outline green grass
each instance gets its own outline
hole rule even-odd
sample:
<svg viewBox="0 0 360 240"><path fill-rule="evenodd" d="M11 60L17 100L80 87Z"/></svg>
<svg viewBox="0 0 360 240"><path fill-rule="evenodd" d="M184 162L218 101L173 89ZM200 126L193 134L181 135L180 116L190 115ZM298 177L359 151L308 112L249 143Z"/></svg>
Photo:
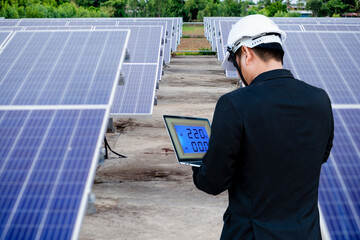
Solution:
<svg viewBox="0 0 360 240"><path fill-rule="evenodd" d="M183 35L204 35L204 29L203 25L188 25L184 24L183 27Z"/></svg>

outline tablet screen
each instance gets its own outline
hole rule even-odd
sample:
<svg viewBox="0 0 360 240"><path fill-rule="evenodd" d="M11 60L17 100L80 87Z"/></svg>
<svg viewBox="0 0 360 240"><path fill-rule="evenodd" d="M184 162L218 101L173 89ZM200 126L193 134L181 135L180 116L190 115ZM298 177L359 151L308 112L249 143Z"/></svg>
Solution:
<svg viewBox="0 0 360 240"><path fill-rule="evenodd" d="M175 129L184 153L193 153L206 152L208 148L208 144L209 138L205 127L194 126L178 125L174 125Z"/></svg>
<svg viewBox="0 0 360 240"><path fill-rule="evenodd" d="M179 161L201 160L204 155L207 151L209 142L210 134L210 125L209 120L202 118L175 116L164 115L165 124L174 147L177 157Z"/></svg>

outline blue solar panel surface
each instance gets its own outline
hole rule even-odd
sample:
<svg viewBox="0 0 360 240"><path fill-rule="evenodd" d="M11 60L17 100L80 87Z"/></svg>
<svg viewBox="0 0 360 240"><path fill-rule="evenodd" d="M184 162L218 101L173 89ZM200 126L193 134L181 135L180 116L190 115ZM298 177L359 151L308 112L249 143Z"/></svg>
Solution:
<svg viewBox="0 0 360 240"><path fill-rule="evenodd" d="M18 25L16 26L64 26L68 23L66 22L68 21L59 19L57 20L49 20L45 19L37 20L25 19L21 19Z"/></svg>
<svg viewBox="0 0 360 240"><path fill-rule="evenodd" d="M69 21L69 26L79 26L83 25L88 26L88 25L95 26L99 26L103 25L108 26L114 26L116 25L116 21L94 21L90 19L88 20L90 21L79 21L75 20Z"/></svg>
<svg viewBox="0 0 360 240"><path fill-rule="evenodd" d="M288 32L285 44L285 49L284 68L290 69L297 78L318 87L325 89L328 93L333 104L358 104L360 101L360 82L357 80L360 75L360 33L349 33L323 32L319 33L309 32Z"/></svg>
<svg viewBox="0 0 360 240"><path fill-rule="evenodd" d="M327 163L322 166L319 190L319 202L323 212L329 231L331 238L340 240L351 239L360 239L360 175L360 124L360 109L342 109L340 110L334 110L335 131L334 144L330 157Z"/></svg>
<svg viewBox="0 0 360 240"><path fill-rule="evenodd" d="M3 19L5 20L0 20L0 26L16 26L20 20L8 19Z"/></svg>
<svg viewBox="0 0 360 240"><path fill-rule="evenodd" d="M66 239L77 238L91 187L101 143L107 120L108 113L115 89L128 38L129 31L58 31L16 32L0 55L0 67L3 71L0 78L0 90L4 92L3 87L8 88L9 94L0 94L0 239ZM95 84L106 85L109 89L101 88ZM103 104L95 106L90 104Z"/></svg>
<svg viewBox="0 0 360 240"><path fill-rule="evenodd" d="M110 113L111 116L124 115L148 115L152 113L154 102L154 97L156 85L156 78L151 79L147 76L155 76L157 71L157 66L154 64L146 64L148 65L141 64L137 65L133 64L123 64L122 71L124 75L126 84L123 86L117 86L116 92Z"/></svg>
<svg viewBox="0 0 360 240"><path fill-rule="evenodd" d="M7 38L8 38L11 33L11 31L1 31L1 28L0 30L0 47L2 47L2 46Z"/></svg>
<svg viewBox="0 0 360 240"><path fill-rule="evenodd" d="M0 235L0 239L70 239L78 229L81 222L77 222L83 213L89 189L84 189L89 181L90 171L94 171L93 160L101 134L100 130L104 119L105 109L92 110L10 110L6 111L0 110Z"/></svg>
<svg viewBox="0 0 360 240"><path fill-rule="evenodd" d="M165 21L147 21L143 20L145 21L119 21L116 26L134 26L132 25L139 26L147 26L151 25L156 26L161 26L163 27L163 31L162 48L162 54L161 59L159 59L158 79L159 80L161 80L161 76L163 68L163 63L166 58L169 62L170 61L171 55L171 50L170 41L168 44L167 39L167 22Z"/></svg>
<svg viewBox="0 0 360 240"><path fill-rule="evenodd" d="M152 113L155 95L155 89L158 78L159 68L162 70L162 66L158 65L161 60L160 56L162 33L162 26L117 26L111 28L122 29L131 29L131 34L129 40L128 48L130 55L130 62L123 65L122 71L125 81L125 85L117 87L112 107L110 113L111 116L131 115L148 115ZM147 38L147 42L143 40Z"/></svg>
<svg viewBox="0 0 360 240"><path fill-rule="evenodd" d="M1 26L0 24L0 31L10 31L21 30L25 28L23 27L8 26Z"/></svg>
<svg viewBox="0 0 360 240"><path fill-rule="evenodd" d="M176 36L172 34L174 30L175 31L173 18L115 18L120 22L117 24L122 24L130 22L137 22L137 21L141 22L146 21L151 22L155 22L162 21L167 23L166 27L167 37L165 44L165 50L164 59L165 63L170 63L171 57L172 42L176 40Z"/></svg>
<svg viewBox="0 0 360 240"><path fill-rule="evenodd" d="M28 26L23 29L27 31L40 30L91 30L95 28L92 26Z"/></svg>
<svg viewBox="0 0 360 240"><path fill-rule="evenodd" d="M142 77L141 81L147 80L151 86L156 86L156 80L161 79L163 57L164 59L164 53L160 56L162 37L164 37L160 26L150 26L153 24L159 23L163 26L167 26L168 19L165 21L149 21L144 24L145 19L139 22L147 26L110 26L105 23L115 23L119 25L126 24L130 25L138 23L135 21L112 21L108 20L104 21L99 21L95 19L82 20L78 19L69 19L69 25L72 23L77 26L28 26L24 30L43 29L51 30L56 29L78 28L91 27L86 24L97 24L100 22L105 24L106 26L101 25L96 27L98 29L131 29L132 31L130 35L128 47L130 58L129 63L155 63L158 67L157 72L153 73L153 71L147 71L148 74ZM140 95L140 96L150 100L146 105L153 105L154 94L153 90L148 90L145 95ZM134 114L151 114L152 110L152 106L146 111L138 110L134 109ZM128 74L124 81L138 81L133 79L136 74ZM121 114L121 110L120 112L111 112L115 115ZM35 23L39 21L39 25L41 25L41 20L34 20ZM139 91L138 86L133 86L135 90ZM130 114L130 112L126 110L126 114ZM118 98L113 101L120 101ZM119 107L111 109L120 109ZM142 40L147 39L147 42ZM136 70L136 67L132 68ZM170 49L168 51L170 54Z"/></svg>
<svg viewBox="0 0 360 240"><path fill-rule="evenodd" d="M119 64L123 56L124 45L127 40L127 31L107 31L64 31L16 32L11 40L0 54L0 105L46 105L99 104L108 104L115 78L119 76Z"/></svg>
<svg viewBox="0 0 360 240"><path fill-rule="evenodd" d="M130 56L130 63L157 63L160 56L160 52L162 35L162 26L123 26L105 27L101 27L96 27L96 29L130 29L131 32L127 49L128 49Z"/></svg>

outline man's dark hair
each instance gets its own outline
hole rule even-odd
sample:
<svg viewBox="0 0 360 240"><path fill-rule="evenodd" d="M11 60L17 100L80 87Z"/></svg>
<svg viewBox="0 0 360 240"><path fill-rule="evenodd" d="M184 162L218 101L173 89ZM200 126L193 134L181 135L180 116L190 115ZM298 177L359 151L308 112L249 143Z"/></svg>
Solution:
<svg viewBox="0 0 360 240"><path fill-rule="evenodd" d="M266 62L271 59L273 59L277 61L281 61L282 65L283 63L284 51L279 43L268 43L264 44L261 44L253 48L252 49L257 56L262 60L265 62ZM242 52L240 47L239 51L237 51L237 54L241 54L238 56L241 56Z"/></svg>

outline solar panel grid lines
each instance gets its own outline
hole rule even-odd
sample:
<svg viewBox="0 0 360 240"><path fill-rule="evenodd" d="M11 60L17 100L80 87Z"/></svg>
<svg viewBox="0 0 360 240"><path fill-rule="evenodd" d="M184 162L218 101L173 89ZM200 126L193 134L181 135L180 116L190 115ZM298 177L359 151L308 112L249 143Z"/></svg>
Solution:
<svg viewBox="0 0 360 240"><path fill-rule="evenodd" d="M21 27L7 26L1 26L0 24L0 31L8 31L23 30L24 28L25 27Z"/></svg>
<svg viewBox="0 0 360 240"><path fill-rule="evenodd" d="M116 21L90 21L92 20L86 21L79 21L73 20L68 22L68 26L80 26L85 25L85 26L89 25L94 26L114 26L116 25Z"/></svg>
<svg viewBox="0 0 360 240"><path fill-rule="evenodd" d="M359 216L360 205L358 201L360 195L360 191L358 187L360 180L358 173L360 170L360 165L358 160L360 157L360 137L359 132L360 108L358 104L353 109L349 104L346 108L334 108L335 131L334 146L328 163L323 164L319 189L319 201L322 207L323 212L330 229L330 234L333 239L358 239L360 235L360 223Z"/></svg>
<svg viewBox="0 0 360 240"><path fill-rule="evenodd" d="M323 88L328 92L333 103L340 104L352 103L356 104L360 101L357 92L360 91L360 86L356 79L360 72L359 66L352 56L356 55L360 50L355 48L353 52L348 51L345 46L337 42L329 42L336 40L339 35L343 36L348 35L353 36L353 33L321 33L301 32L293 33L287 32L289 40L284 43L287 50L284 61L284 67L298 73L297 78L305 81L313 85ZM292 64L288 63L292 57Z"/></svg>
<svg viewBox="0 0 360 240"><path fill-rule="evenodd" d="M175 21L179 21L178 19L172 18L113 18L109 19L105 18L101 19L102 18L93 18L85 19L87 18L81 19L78 18L74 19L60 19L67 22L64 26L81 25L89 25L89 21L93 25L102 25L117 24L117 22L122 21L132 22L139 21L166 21L172 25L173 25ZM168 46L176 49L178 43L177 42L176 38L179 38L179 33L178 35L179 28L177 24L175 27L169 26L168 31L169 31ZM28 25L32 24L34 25L38 25L37 22L40 24L42 19L22 19L23 23L20 24L24 25ZM49 22L49 24L58 24L59 19L47 19ZM170 63L170 56L166 57L166 61Z"/></svg>
<svg viewBox="0 0 360 240"><path fill-rule="evenodd" d="M167 21L147 21L143 20L145 21L118 21L118 25L120 26L135 25L159 25L163 26L163 50L163 54L161 62L161 66L159 68L158 79L161 80L162 64L163 60L166 59L166 61L170 61L171 55L171 47L170 42L167 42L167 38L166 34L167 30Z"/></svg>
<svg viewBox="0 0 360 240"><path fill-rule="evenodd" d="M152 114L153 109L156 84L158 78L157 74L159 74L158 70L154 72L153 69L159 69L159 65L162 33L160 31L157 35L156 45L152 46L149 41L143 44L142 43L143 39L150 39L152 34L154 36L154 28L160 29L161 26L117 26L113 28L129 28L133 30L129 40L130 62L123 64L123 69L122 71L124 75L126 84L123 86L117 86L114 102L110 112L110 117L117 117L127 115L148 115ZM136 52L131 53L133 48L138 48ZM134 59L134 55L139 57ZM143 48L138 46L142 44ZM146 57L151 55L151 58ZM134 30L136 27L137 31Z"/></svg>
<svg viewBox="0 0 360 240"><path fill-rule="evenodd" d="M81 24L84 24L88 23L90 19L68 19L68 23L75 20L75 22L81 22ZM158 65L159 63L158 75L158 79L160 79L162 71L162 67L159 65L162 64L162 61L159 59L157 63ZM35 28L39 29L39 27L25 27L27 30ZM91 19L91 22L97 22L97 20L93 19ZM55 27L46 27L51 29L56 28L57 30L57 27L53 26ZM116 20L117 23L122 22L117 19ZM163 21L165 25L166 27L168 23ZM136 21L129 21L132 23L136 23ZM169 59L170 57L170 50L169 52ZM70 28L72 26L70 26L66 28ZM97 27L98 29L101 27ZM130 56L130 60L132 59ZM171 22L172 21L174 20L170 20ZM143 19L141 20L146 20L144 19ZM125 22L130 22L128 21L127 21ZM158 21L157 21L155 22L160 22ZM106 26L105 26L103 27L108 27ZM165 20L168 21L169 21L169 20ZM85 25L81 25L83 26ZM153 102L152 100L151 102ZM40 22L40 19L39 20Z"/></svg>
<svg viewBox="0 0 360 240"><path fill-rule="evenodd" d="M120 60L121 57L123 44L128 42L128 30L110 30L90 31L76 30L62 31L25 31L16 33L24 36L8 42L14 45L27 46L25 43L30 43L32 38L26 37L29 35L38 35L52 33L48 36L53 36L54 40L41 56L40 49L44 46L35 43L32 49L27 49L26 54L20 60L10 58L13 56L22 56L21 48L13 47L8 50L5 46L0 58L4 63L0 69L6 72L0 82L1 87L7 86L2 98L0 100L2 105L13 103L18 105L31 104L76 104L88 100L87 104L95 104L93 103L101 104L109 100L103 93L111 90L112 83L103 79L109 79L110 72L117 80L121 73L114 71L121 66L112 66L114 58ZM83 54L78 59L82 58L81 65L69 64L69 59L71 59L73 54L79 53L80 49L84 46ZM98 44L97 41L102 41L111 35L112 40L107 44L101 43L108 49L104 52L100 52L101 48L92 49L93 44ZM95 85L88 85L87 79L91 79L91 73L97 74L97 80ZM76 47L73 43L80 42L89 37L92 36L88 46L79 43ZM100 68L95 68L100 60L94 58L96 53L102 57L103 62ZM48 62L47 59L51 53L55 54L57 58L56 62ZM8 79L7 75L11 72L17 76L18 81ZM41 73L42 78L37 78L37 82L29 81L39 73ZM70 86L67 91L60 93L59 88ZM91 99L87 100L86 95L98 96L97 99ZM72 45L67 45L65 40L71 37L72 41ZM31 69L23 67L28 65L33 64ZM77 82L69 81L76 76ZM67 78L67 82L56 80ZM19 85L25 84L23 88L17 89ZM89 69L90 71L85 73L82 69ZM106 71L109 68L113 68L112 72ZM41 61L35 61L37 55ZM39 87L33 88L34 83ZM25 80L22 76L28 76ZM42 89L48 89L45 93ZM11 99L15 96L20 96L17 98ZM65 66L66 71L62 70ZM84 85L79 88L80 84ZM58 37L64 40L61 41ZM62 74L55 74L58 72Z"/></svg>
<svg viewBox="0 0 360 240"><path fill-rule="evenodd" d="M115 98L117 101L113 103L110 113L110 117L128 116L151 115L153 110L155 93L156 89L156 80L155 78L151 81L148 76L155 76L157 67L156 64L133 64L129 63L123 65L123 73L126 79L131 78L131 81L127 81L127 83L123 86L118 86Z"/></svg>
<svg viewBox="0 0 360 240"><path fill-rule="evenodd" d="M17 25L18 26L64 26L66 25L68 21L59 19L58 20L54 20L48 19L50 20L44 19L40 20L42 21L37 20L25 19L20 19L20 20Z"/></svg>
<svg viewBox="0 0 360 240"><path fill-rule="evenodd" d="M1 49L12 33L12 31L2 31L0 28L0 52L1 50Z"/></svg>
<svg viewBox="0 0 360 240"><path fill-rule="evenodd" d="M2 144L0 154L1 169L0 174L0 195L1 215L5 217L0 219L0 239L74 239L78 237L82 218L84 214L88 196L91 190L101 144L106 130L108 115L120 72L120 68L125 55L125 48L129 38L129 31L98 31L106 36L105 41L93 42L100 45L99 50L102 54L104 45L115 48L119 43L117 36L111 35L116 32L127 34L120 53L121 59L118 58L117 76L106 76L112 80L112 90L107 92L110 96L105 104L87 105L14 105L0 105L0 140ZM46 52L46 42L49 46L49 38L43 38L41 43L35 47L44 46L33 59L38 59L42 51ZM56 31L41 31L53 36ZM37 31L33 31L32 35L35 40L36 36ZM18 40L15 34L11 41ZM17 179L12 186L11 179ZM58 55L49 55L51 59ZM22 180L18 177L21 172ZM76 47L83 47L79 43ZM84 37L83 41L90 40Z"/></svg>
<svg viewBox="0 0 360 240"><path fill-rule="evenodd" d="M20 20L9 19L5 19L1 21L0 22L0 26L5 26L9 27L12 26L16 26Z"/></svg>
<svg viewBox="0 0 360 240"><path fill-rule="evenodd" d="M227 40L227 35L231 28L229 25L231 25L236 22L235 21L227 20L223 20L225 21L221 21L220 26L221 26L221 30L226 29L225 31L227 30L227 32L224 32L222 30L222 34L221 36L222 40L221 40L224 45L226 44ZM282 29L286 31L287 33L290 32L294 32L294 31L292 30L296 29L298 31L295 31L296 32L298 32L299 28L300 25L293 24L285 25L279 24L278 26ZM238 78L236 72L232 72L226 71L226 76L230 78ZM217 55L220 56L225 55L226 51L225 46L224 47L223 49L220 49L225 53L221 54L221 53ZM324 31L324 33L326 32L331 33L335 33L335 32L339 33L339 31ZM345 31L341 31L341 33L346 33L343 35L347 36L346 35L351 32ZM286 40L285 45L289 42L287 41ZM285 61L285 65L287 65L286 60ZM353 48L354 52L355 51L357 50ZM323 33L318 31L317 31L319 33ZM352 45L348 43L347 45ZM353 56L357 54L352 54ZM342 71L343 71L341 67L340 69ZM286 29L290 29L291 30L286 30ZM286 55L285 53L285 57L286 59ZM286 26L288 27L283 27ZM338 34L341 35L343 34Z"/></svg>
<svg viewBox="0 0 360 240"><path fill-rule="evenodd" d="M8 140L7 135L0 135L0 142L18 141L17 143L6 145L5 147L13 146L14 150L8 153L12 160L1 166L8 169L0 174L1 181L0 185L2 204L9 204L15 195L17 208L1 207L2 216L7 216L2 218L6 225L1 224L1 228L5 227L0 239L70 239L71 235L75 240L80 232L81 219L84 215L88 194L90 190L102 139L100 132L105 133L107 118L105 109L70 110L66 109L59 110L10 110L6 111L0 110L1 117L0 122L1 130L13 131L17 138ZM33 169L21 181L16 174L27 169ZM9 179L16 179L17 186L9 187ZM49 171L65 165L67 171ZM64 146L53 155L54 146ZM8 194L17 191L20 186L22 195ZM29 159L29 151L33 152L34 158ZM28 164L24 164L24 156L27 156ZM92 164L91 168L79 164ZM81 186L81 182L86 182L85 187ZM68 189L67 194L71 193L73 195L66 195L65 189ZM10 191L3 195L3 190ZM22 113L26 118L18 116ZM22 186L19 181L26 182ZM47 170L47 175L42 169ZM7 120L6 115L10 115ZM48 161L49 157L53 161ZM78 174L73 174L74 170Z"/></svg>
<svg viewBox="0 0 360 240"><path fill-rule="evenodd" d="M96 29L93 26L89 25L90 26L84 25L82 26L30 26L24 27L24 31L42 30L91 30Z"/></svg>
<svg viewBox="0 0 360 240"><path fill-rule="evenodd" d="M160 56L162 33L162 26L152 26L132 25L130 26L114 26L110 29L131 29L132 31L129 42L128 49L130 53L130 63L148 63L150 62L157 63ZM96 27L96 29L108 29L111 27L106 26L104 27ZM143 40L146 39L146 41Z"/></svg>
<svg viewBox="0 0 360 240"><path fill-rule="evenodd" d="M166 28L167 36L165 46L164 57L165 63L170 63L171 59L171 49L173 45L173 41L175 41L175 37L172 36L173 28L173 20L168 18L137 18L133 19L129 18L121 19L123 18L118 18L120 24L120 21L131 21L131 20L135 22L140 21L151 21L149 22L156 21L165 21L167 24L167 30Z"/></svg>

